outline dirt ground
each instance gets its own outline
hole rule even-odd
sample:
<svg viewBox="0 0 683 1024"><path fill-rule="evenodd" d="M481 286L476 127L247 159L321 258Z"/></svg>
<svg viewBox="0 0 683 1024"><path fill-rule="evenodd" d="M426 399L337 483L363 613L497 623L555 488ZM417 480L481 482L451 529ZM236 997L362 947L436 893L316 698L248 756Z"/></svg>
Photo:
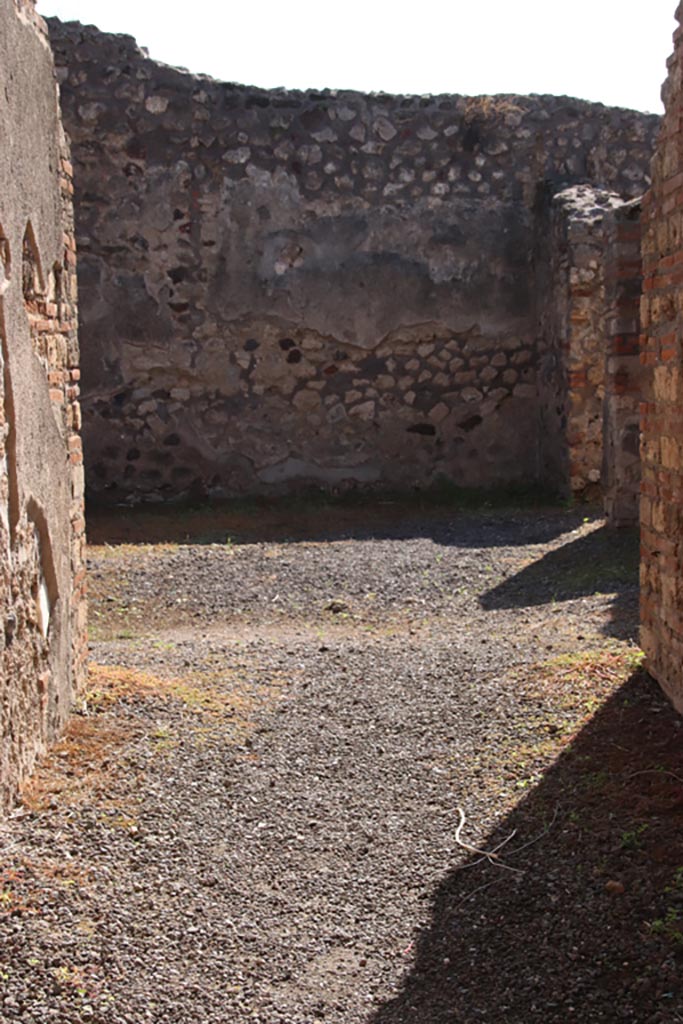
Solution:
<svg viewBox="0 0 683 1024"><path fill-rule="evenodd" d="M22 804L0 830L0 1020L60 1024L210 1024L455 1024L544 1024L683 1021L683 774L680 721L643 669L637 644L637 537L610 530L586 511L427 508L387 501L364 507L246 506L238 510L117 512L90 516L91 666L89 684L67 733L25 787Z"/></svg>

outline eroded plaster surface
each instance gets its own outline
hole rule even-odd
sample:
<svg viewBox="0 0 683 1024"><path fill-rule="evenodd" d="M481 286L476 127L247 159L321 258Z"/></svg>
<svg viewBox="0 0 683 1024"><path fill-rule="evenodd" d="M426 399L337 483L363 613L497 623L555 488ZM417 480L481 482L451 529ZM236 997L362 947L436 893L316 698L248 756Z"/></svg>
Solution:
<svg viewBox="0 0 683 1024"><path fill-rule="evenodd" d="M583 182L630 199L645 190L657 118L560 97L365 96L355 93L266 91L217 82L153 63L129 38L52 20L50 29L62 86L63 110L74 151L84 383L84 430L90 495L110 500L267 492L307 484L423 487L441 475L460 485L486 485L543 478L542 429L544 396L538 371L551 340L539 331L538 225L546 197ZM577 491L600 475L601 455L598 443L586 462L563 470Z"/></svg>
<svg viewBox="0 0 683 1024"><path fill-rule="evenodd" d="M0 148L0 356L0 687L0 810L6 809L37 756L62 727L83 671L85 647L83 473L79 428L75 253L71 198L71 167L60 121L52 58L44 25L30 0L0 0L0 121L3 126L3 144Z"/></svg>

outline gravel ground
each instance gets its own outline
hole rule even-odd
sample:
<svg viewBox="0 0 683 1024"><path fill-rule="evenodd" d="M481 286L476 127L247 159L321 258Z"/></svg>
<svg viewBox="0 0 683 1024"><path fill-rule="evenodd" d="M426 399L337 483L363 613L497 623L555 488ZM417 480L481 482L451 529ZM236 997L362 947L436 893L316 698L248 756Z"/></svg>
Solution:
<svg viewBox="0 0 683 1024"><path fill-rule="evenodd" d="M679 722L637 662L636 538L608 532L599 520L558 512L448 514L397 508L321 517L318 526L286 532L266 517L240 526L210 521L212 543L123 543L91 547L91 689L69 731L25 788L22 807L0 828L0 1020L43 1022L279 1024L399 1024L683 1021L680 959L683 948L683 793Z"/></svg>

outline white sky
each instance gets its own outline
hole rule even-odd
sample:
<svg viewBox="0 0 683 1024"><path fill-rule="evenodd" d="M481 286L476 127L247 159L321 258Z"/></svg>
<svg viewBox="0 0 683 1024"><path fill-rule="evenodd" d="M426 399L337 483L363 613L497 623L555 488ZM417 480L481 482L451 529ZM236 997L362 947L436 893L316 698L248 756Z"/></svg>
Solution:
<svg viewBox="0 0 683 1024"><path fill-rule="evenodd" d="M38 0L40 13L96 25L104 31L129 33L157 59L223 80L266 87L313 88L350 88L365 91L474 94L504 92L566 94L609 104L661 112L659 91L666 74L666 59L672 51L675 0L449 0L428 0L403 6L399 0L243 0L204 0L195 4L174 0Z"/></svg>

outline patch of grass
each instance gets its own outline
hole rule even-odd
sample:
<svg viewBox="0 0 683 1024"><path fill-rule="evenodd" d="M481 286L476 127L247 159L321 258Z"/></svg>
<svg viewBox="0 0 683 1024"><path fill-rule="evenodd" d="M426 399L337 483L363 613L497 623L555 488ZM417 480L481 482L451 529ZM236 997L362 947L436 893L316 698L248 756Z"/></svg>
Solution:
<svg viewBox="0 0 683 1024"><path fill-rule="evenodd" d="M625 850L630 850L634 851L642 848L642 837L649 827L647 823L642 823L633 829L622 831L621 838L621 848Z"/></svg>
<svg viewBox="0 0 683 1024"><path fill-rule="evenodd" d="M583 781L586 788L598 792L604 789L610 781L610 777L609 772L602 770L586 772L583 776Z"/></svg>
<svg viewBox="0 0 683 1024"><path fill-rule="evenodd" d="M604 704L632 675L642 661L642 652L618 641L609 641L604 647L561 654L514 674L511 682L519 692L522 700L533 704L538 710L524 716L525 735L517 745L509 751L506 758L508 770L516 779L514 784L517 789L526 789L538 781L542 773L565 752L571 750L578 736ZM582 792L599 794L611 781L611 774L601 765L595 765L592 759L576 771Z"/></svg>
<svg viewBox="0 0 683 1024"><path fill-rule="evenodd" d="M507 114L521 112L522 108L507 96L497 95L480 95L466 97L464 116L466 123L471 123L479 119L489 120L503 117Z"/></svg>
<svg viewBox="0 0 683 1024"><path fill-rule="evenodd" d="M126 832L137 833L140 821L137 817L122 813L116 813L108 817L107 823L109 827L122 830Z"/></svg>
<svg viewBox="0 0 683 1024"><path fill-rule="evenodd" d="M662 937L678 949L683 949L683 923L681 911L675 907L668 907L663 917L657 918L649 923L649 931L653 935Z"/></svg>
<svg viewBox="0 0 683 1024"><path fill-rule="evenodd" d="M84 710L97 713L108 710L123 701L133 701L154 698L178 700L187 709L203 717L232 719L250 710L254 700L239 688L239 676L227 670L192 673L182 677L162 677L147 671L115 665L99 665L92 662L89 669L89 687L84 700Z"/></svg>
<svg viewBox="0 0 683 1024"><path fill-rule="evenodd" d="M96 548L98 557L113 560L126 559L138 553L140 545L138 543L122 541L118 542L106 541L99 544L89 543L89 548ZM176 542L165 542L155 541L145 545L145 554L150 556L163 557L178 551L181 545Z"/></svg>
<svg viewBox="0 0 683 1024"><path fill-rule="evenodd" d="M683 897L683 867L679 867L675 872L672 880L670 884L666 886L664 891L668 894L675 893Z"/></svg>
<svg viewBox="0 0 683 1024"><path fill-rule="evenodd" d="M174 702L189 716L187 738L202 744L218 734L223 742L241 743L255 728L255 709L258 701L278 699L286 681L276 676L257 684L244 682L238 670L228 670L196 672L181 678L165 678L140 669L91 663L89 669L89 688L84 697L82 713L73 716L64 735L30 779L22 787L23 804L35 811L45 811L53 806L66 807L91 806L101 814L103 822L111 827L134 830L137 823L140 796L144 780L138 767L130 768L126 751L145 741L156 752L171 752L178 742L170 727L162 718L164 703ZM152 703L159 715L151 726L147 715L140 715L135 707L142 703Z"/></svg>
<svg viewBox="0 0 683 1024"><path fill-rule="evenodd" d="M55 979L60 986L69 987L73 988L81 997L85 998L86 994L85 973L83 968L69 965L64 965L52 968L52 972Z"/></svg>
<svg viewBox="0 0 683 1024"><path fill-rule="evenodd" d="M518 790L524 790L529 789L538 784L538 783L542 777L542 773L536 773L532 775L521 779L518 779L515 783L515 788Z"/></svg>
<svg viewBox="0 0 683 1024"><path fill-rule="evenodd" d="M46 886L65 888L81 887L86 884L89 876L87 871L75 860L61 861L44 857L32 857L22 856L19 860L0 869L0 917L11 916L38 915L42 913L44 906L43 894Z"/></svg>
<svg viewBox="0 0 683 1024"><path fill-rule="evenodd" d="M154 748L156 752L162 752L174 749L178 744L178 740L174 738L170 728L168 725L159 724L151 733L151 737L154 742Z"/></svg>
<svg viewBox="0 0 683 1024"><path fill-rule="evenodd" d="M88 689L84 695L83 710L87 712L103 712L126 700L162 694L167 686L167 680L151 672L135 669L90 663L88 675Z"/></svg>
<svg viewBox="0 0 683 1024"><path fill-rule="evenodd" d="M123 797L120 780L124 772L121 751L145 730L141 723L125 719L117 720L108 717L76 715L72 717L63 736L37 770L23 785L21 791L23 805L34 811L45 811L53 805L68 806L79 806L92 803L105 807L118 807Z"/></svg>
<svg viewBox="0 0 683 1024"><path fill-rule="evenodd" d="M670 883L664 887L664 893L667 898L661 915L648 923L649 932L653 935L661 937L679 949L683 948L683 867L678 867L675 871Z"/></svg>
<svg viewBox="0 0 683 1024"><path fill-rule="evenodd" d="M572 708L589 717L596 712L607 697L629 678L642 664L644 653L639 649L618 641L610 641L600 648L562 654L538 664L532 671L531 682L534 690L566 711Z"/></svg>

